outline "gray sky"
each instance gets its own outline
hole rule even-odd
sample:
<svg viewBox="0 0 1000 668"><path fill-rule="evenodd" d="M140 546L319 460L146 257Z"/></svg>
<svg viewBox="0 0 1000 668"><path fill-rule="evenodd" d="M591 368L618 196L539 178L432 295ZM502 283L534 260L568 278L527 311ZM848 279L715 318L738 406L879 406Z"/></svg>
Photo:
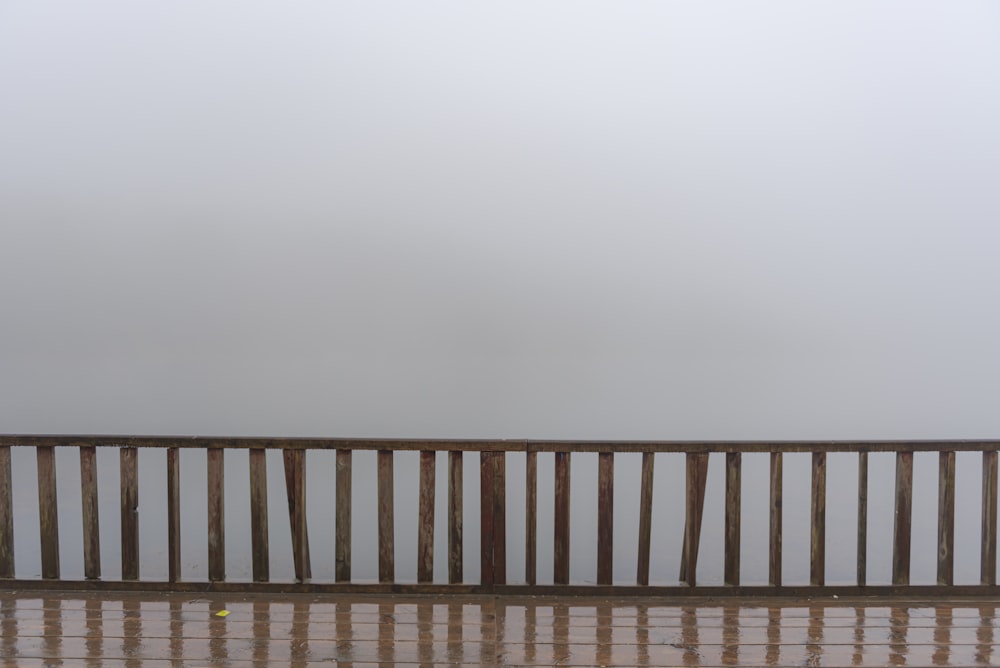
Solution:
<svg viewBox="0 0 1000 668"><path fill-rule="evenodd" d="M50 2L3 0L0 17L0 431L607 438L783 438L996 437L1000 432L1000 187L1000 5L988 2L509 2L162 2Z"/></svg>

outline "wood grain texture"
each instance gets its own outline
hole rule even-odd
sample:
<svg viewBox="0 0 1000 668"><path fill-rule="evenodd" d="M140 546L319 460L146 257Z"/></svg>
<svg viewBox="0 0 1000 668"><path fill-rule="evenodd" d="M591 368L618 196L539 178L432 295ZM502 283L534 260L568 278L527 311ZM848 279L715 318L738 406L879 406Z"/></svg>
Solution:
<svg viewBox="0 0 1000 668"><path fill-rule="evenodd" d="M84 574L87 579L95 579L101 577L101 566L97 476L96 469L96 446L82 446L80 451L82 533L83 542Z"/></svg>
<svg viewBox="0 0 1000 668"><path fill-rule="evenodd" d="M224 450L209 450L207 454L207 531L208 553L208 576L210 581L225 581L225 534L224 511Z"/></svg>
<svg viewBox="0 0 1000 668"><path fill-rule="evenodd" d="M537 580L537 453L529 452L526 456L526 499L525 522L525 579L527 584L536 584Z"/></svg>
<svg viewBox="0 0 1000 668"><path fill-rule="evenodd" d="M913 476L913 452L899 452L896 457L895 495L894 518L892 583L898 585L909 585L911 556L912 494Z"/></svg>
<svg viewBox="0 0 1000 668"><path fill-rule="evenodd" d="M640 492L639 525L637 565L637 585L649 585L651 539L654 461L655 453L645 452L642 457Z"/></svg>
<svg viewBox="0 0 1000 668"><path fill-rule="evenodd" d="M868 452L860 452L858 458L858 498L857 521L857 538L856 581L859 586L866 586L867 562L867 529L868 491Z"/></svg>
<svg viewBox="0 0 1000 668"><path fill-rule="evenodd" d="M179 448L169 448L166 452L167 496L167 525L168 555L168 578L170 582L177 582L180 578L181 572L180 487Z"/></svg>
<svg viewBox="0 0 1000 668"><path fill-rule="evenodd" d="M417 582L433 582L433 559L435 484L435 459L436 453L432 451L422 451L420 455L419 470L419 488L417 538Z"/></svg>
<svg viewBox="0 0 1000 668"><path fill-rule="evenodd" d="M981 559L981 583L985 585L996 585L997 539L997 505L998 483L998 455L996 451L983 452L982 473L983 482L982 491L982 498Z"/></svg>
<svg viewBox="0 0 1000 668"><path fill-rule="evenodd" d="M724 536L724 583L730 585L740 585L741 482L741 453L726 453L725 509Z"/></svg>
<svg viewBox="0 0 1000 668"><path fill-rule="evenodd" d="M15 574L14 542L13 525L13 501L11 455L9 446L0 446L0 578L13 578Z"/></svg>
<svg viewBox="0 0 1000 668"><path fill-rule="evenodd" d="M352 574L352 450L337 450L336 459L335 541L335 578L337 582L350 582Z"/></svg>
<svg viewBox="0 0 1000 668"><path fill-rule="evenodd" d="M379 560L379 581L383 583L394 582L395 565L394 532L393 452L388 450L379 450L377 457L378 530Z"/></svg>
<svg viewBox="0 0 1000 668"><path fill-rule="evenodd" d="M120 466L120 512L122 580L137 580L139 576L139 527L138 504L138 450L134 448L123 448L119 450Z"/></svg>
<svg viewBox="0 0 1000 668"><path fill-rule="evenodd" d="M306 508L306 491L305 450L286 450L283 454L287 500L295 577L297 581L302 582L311 579L311 558L309 544Z"/></svg>
<svg viewBox="0 0 1000 668"><path fill-rule="evenodd" d="M480 536L481 540L480 561L481 581L483 585L492 586L495 580L493 559L494 547L493 497L494 479L494 472L492 456L490 452L480 452Z"/></svg>
<svg viewBox="0 0 1000 668"><path fill-rule="evenodd" d="M249 454L249 485L251 532L252 575L254 582L267 582L269 578L269 541L266 450L260 449L250 449Z"/></svg>
<svg viewBox="0 0 1000 668"><path fill-rule="evenodd" d="M60 573L59 538L57 504L57 487L54 448L49 445L36 448L39 508L39 521L42 577L46 579L59 579Z"/></svg>
<svg viewBox="0 0 1000 668"><path fill-rule="evenodd" d="M810 584L815 585L825 585L826 499L826 452L813 452L812 458L811 497L810 572Z"/></svg>
<svg viewBox="0 0 1000 668"><path fill-rule="evenodd" d="M556 452L555 457L554 490L554 542L553 557L554 561L553 578L555 584L564 585L569 584L570 551L570 452Z"/></svg>
<svg viewBox="0 0 1000 668"><path fill-rule="evenodd" d="M956 456L954 452L947 452L939 454L938 537L937 579L938 584L947 585L954 584L955 479L955 466Z"/></svg>
<svg viewBox="0 0 1000 668"><path fill-rule="evenodd" d="M506 457L506 453L502 451L491 452L493 464L493 520L494 524L493 537L493 565L494 583L498 585L506 584L507 569L506 564Z"/></svg>
<svg viewBox="0 0 1000 668"><path fill-rule="evenodd" d="M597 584L608 585L612 584L613 569L614 469L614 453L598 453L598 481L597 498L598 502L597 525Z"/></svg>
<svg viewBox="0 0 1000 668"><path fill-rule="evenodd" d="M707 484L708 460L708 453L694 453L686 455L685 522L679 580L691 586L695 586L701 529Z"/></svg>
<svg viewBox="0 0 1000 668"><path fill-rule="evenodd" d="M449 456L448 502L449 568L449 583L455 584L463 582L464 577L463 564L463 451L451 451Z"/></svg>
<svg viewBox="0 0 1000 668"><path fill-rule="evenodd" d="M769 584L779 587L782 583L782 544L783 516L782 512L783 496L783 452L771 452L770 458L769 513Z"/></svg>

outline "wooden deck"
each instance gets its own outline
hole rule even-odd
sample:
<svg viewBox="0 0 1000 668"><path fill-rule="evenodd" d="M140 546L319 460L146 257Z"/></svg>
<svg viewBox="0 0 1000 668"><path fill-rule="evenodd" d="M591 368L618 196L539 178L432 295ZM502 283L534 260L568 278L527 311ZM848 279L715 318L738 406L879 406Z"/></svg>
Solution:
<svg viewBox="0 0 1000 668"><path fill-rule="evenodd" d="M281 595L7 592L0 601L0 657L4 666L41 666L62 665L178 667L220 666L351 665L798 666L958 666L998 664L996 600L943 601L896 600L892 602L855 600L694 600L672 605L662 599L524 598L484 596L414 597Z"/></svg>

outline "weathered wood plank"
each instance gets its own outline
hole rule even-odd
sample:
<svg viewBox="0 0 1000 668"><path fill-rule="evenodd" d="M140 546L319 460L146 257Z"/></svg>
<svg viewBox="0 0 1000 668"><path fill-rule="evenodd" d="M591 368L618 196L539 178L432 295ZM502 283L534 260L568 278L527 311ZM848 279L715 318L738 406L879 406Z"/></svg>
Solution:
<svg viewBox="0 0 1000 668"><path fill-rule="evenodd" d="M898 452L896 458L895 497L892 583L898 585L904 585L909 584L910 573L912 506L913 452Z"/></svg>
<svg viewBox="0 0 1000 668"><path fill-rule="evenodd" d="M378 530L379 558L379 581L385 583L394 581L394 514L393 473L393 452L389 450L379 450L377 457Z"/></svg>
<svg viewBox="0 0 1000 668"><path fill-rule="evenodd" d="M180 485L179 448L169 448L166 452L167 482L167 527L168 549L168 580L175 583L180 579L181 571L181 544L180 521Z"/></svg>
<svg viewBox="0 0 1000 668"><path fill-rule="evenodd" d="M537 578L537 453L529 451L526 455L526 509L525 524L526 528L525 549L525 578L527 584L536 584Z"/></svg>
<svg viewBox="0 0 1000 668"><path fill-rule="evenodd" d="M491 452L493 463L493 520L494 524L493 537L493 568L494 584L505 585L507 572L506 565L506 478L505 473L506 453L502 451Z"/></svg>
<svg viewBox="0 0 1000 668"><path fill-rule="evenodd" d="M554 490L554 545L553 556L554 562L553 575L554 583L564 585L569 583L570 547L570 452L556 452L555 457Z"/></svg>
<svg viewBox="0 0 1000 668"><path fill-rule="evenodd" d="M139 576L138 477L138 449L128 447L119 449L120 461L120 498L121 567L123 580L137 580Z"/></svg>
<svg viewBox="0 0 1000 668"><path fill-rule="evenodd" d="M866 586L867 564L867 529L868 491L868 452L860 452L858 460L858 498L857 531L857 585Z"/></svg>
<svg viewBox="0 0 1000 668"><path fill-rule="evenodd" d="M210 581L225 581L225 535L224 512L224 450L208 450L207 455L207 508L208 576Z"/></svg>
<svg viewBox="0 0 1000 668"><path fill-rule="evenodd" d="M294 567L296 581L303 582L311 578L311 562L305 501L306 495L305 450L284 450L283 457L285 479Z"/></svg>
<svg viewBox="0 0 1000 668"><path fill-rule="evenodd" d="M490 452L480 452L480 531L481 545L480 558L481 584L486 585L494 585L494 564L493 560L494 546L494 524L492 516L493 506L494 469Z"/></svg>
<svg viewBox="0 0 1000 668"><path fill-rule="evenodd" d="M998 451L983 452L982 474L983 478L982 503L981 583L985 585L996 585L997 539L997 510L998 488Z"/></svg>
<svg viewBox="0 0 1000 668"><path fill-rule="evenodd" d="M741 498L741 453L726 453L726 463L724 547L724 583L728 585L739 585L740 581Z"/></svg>
<svg viewBox="0 0 1000 668"><path fill-rule="evenodd" d="M821 451L812 453L811 510L810 571L810 581L812 585L825 585L826 491L826 453Z"/></svg>
<svg viewBox="0 0 1000 668"><path fill-rule="evenodd" d="M597 492L598 504L597 531L597 583L603 585L612 585L613 573L613 526L614 478L614 453L598 453L598 488Z"/></svg>
<svg viewBox="0 0 1000 668"><path fill-rule="evenodd" d="M249 454L249 478L252 567L252 577L255 582L267 582L269 578L269 541L266 450L262 449L250 449Z"/></svg>
<svg viewBox="0 0 1000 668"><path fill-rule="evenodd" d="M708 453L694 453L686 455L686 481L685 524L680 567L680 581L692 586L696 586L696 577L702 520L707 483Z"/></svg>
<svg viewBox="0 0 1000 668"><path fill-rule="evenodd" d="M419 473L418 529L417 582L433 582L433 563L435 468L435 460L436 452L423 450L420 454Z"/></svg>
<svg viewBox="0 0 1000 668"><path fill-rule="evenodd" d="M46 579L58 579L60 575L60 564L57 501L56 494L57 490L54 448L50 446L41 446L36 448L39 505L39 519L42 577Z"/></svg>
<svg viewBox="0 0 1000 668"><path fill-rule="evenodd" d="M770 455L769 524L769 584L779 587L782 583L782 543L783 521L782 507L783 501L783 453L773 451Z"/></svg>
<svg viewBox="0 0 1000 668"><path fill-rule="evenodd" d="M463 562L463 451L453 451L449 453L448 508L449 558L449 583L453 584L462 583L464 579Z"/></svg>
<svg viewBox="0 0 1000 668"><path fill-rule="evenodd" d="M9 446L0 446L0 578L13 578L15 574L14 542L13 525L13 504L11 454Z"/></svg>
<svg viewBox="0 0 1000 668"><path fill-rule="evenodd" d="M81 446L80 450L81 498L83 551L84 561L84 574L87 579L95 579L101 577L100 538L98 504L98 488L96 470L96 446Z"/></svg>
<svg viewBox="0 0 1000 668"><path fill-rule="evenodd" d="M651 533L652 517L653 485L654 461L655 453L643 452L641 474L637 569L637 585L649 585Z"/></svg>
<svg viewBox="0 0 1000 668"><path fill-rule="evenodd" d="M947 452L939 454L938 540L937 579L938 584L947 585L954 584L955 479L955 466L956 456L954 452Z"/></svg>
<svg viewBox="0 0 1000 668"><path fill-rule="evenodd" d="M337 582L350 582L351 578L352 540L352 450L337 450L336 458L335 545L335 578Z"/></svg>

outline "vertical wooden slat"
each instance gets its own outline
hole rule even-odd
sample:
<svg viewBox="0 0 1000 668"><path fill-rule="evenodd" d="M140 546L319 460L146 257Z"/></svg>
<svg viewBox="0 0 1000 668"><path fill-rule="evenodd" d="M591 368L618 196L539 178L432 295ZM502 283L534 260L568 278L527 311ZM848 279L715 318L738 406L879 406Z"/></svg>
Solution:
<svg viewBox="0 0 1000 668"><path fill-rule="evenodd" d="M826 509L826 452L813 452L812 457L811 512L810 580L811 585L825 585L825 543L826 533L825 529Z"/></svg>
<svg viewBox="0 0 1000 668"><path fill-rule="evenodd" d="M350 450L341 449L337 450L336 459L335 558L335 577L337 582L349 582L351 578L352 524L352 454Z"/></svg>
<svg viewBox="0 0 1000 668"><path fill-rule="evenodd" d="M982 502L981 584L996 585L997 539L998 464L998 451L984 451L983 456L982 473L983 479Z"/></svg>
<svg viewBox="0 0 1000 668"><path fill-rule="evenodd" d="M495 525L493 519L494 470L492 452L482 451L480 455L480 526L481 548L480 556L481 568L481 583L485 585L493 585L495 577L494 570L494 533Z"/></svg>
<svg viewBox="0 0 1000 668"><path fill-rule="evenodd" d="M867 520L868 498L868 453L863 451L859 453L858 476L858 505L857 528L857 585L862 586L866 585L867 563Z"/></svg>
<svg viewBox="0 0 1000 668"><path fill-rule="evenodd" d="M686 479L685 524L680 569L680 581L692 586L696 586L696 576L700 537L707 483L708 453L688 453L686 457L687 474Z"/></svg>
<svg viewBox="0 0 1000 668"><path fill-rule="evenodd" d="M493 520L494 524L493 535L493 575L495 584L506 584L506 480L505 473L506 453L502 451L492 452L493 470Z"/></svg>
<svg viewBox="0 0 1000 668"><path fill-rule="evenodd" d="M637 585L649 585L650 555L652 512L653 488L654 452L644 452L642 458L640 500L637 571Z"/></svg>
<svg viewBox="0 0 1000 668"><path fill-rule="evenodd" d="M955 452L940 452L939 457L939 488L938 511L938 542L937 583L943 585L954 585L954 533L955 503L955 465L956 457Z"/></svg>
<svg viewBox="0 0 1000 668"><path fill-rule="evenodd" d="M0 446L0 578L13 578L15 573L13 525L12 488L12 478L11 455L9 446Z"/></svg>
<svg viewBox="0 0 1000 668"><path fill-rule="evenodd" d="M569 584L570 541L570 452L555 452L554 509L554 561L553 578L555 584Z"/></svg>
<svg viewBox="0 0 1000 668"><path fill-rule="evenodd" d="M120 482L121 544L122 580L137 580L139 576L139 542L138 519L138 450L133 447L123 447L119 449L120 457Z"/></svg>
<svg viewBox="0 0 1000 668"><path fill-rule="evenodd" d="M96 470L96 446L80 446L79 451L80 456L82 524L83 540L84 574L87 579L98 579L101 575L100 538L99 525L98 500L98 490Z"/></svg>
<svg viewBox="0 0 1000 668"><path fill-rule="evenodd" d="M453 451L449 452L448 509L449 557L449 583L460 583L464 581L463 562L463 451Z"/></svg>
<svg viewBox="0 0 1000 668"><path fill-rule="evenodd" d="M612 584L613 574L613 511L614 489L614 453L608 452L603 452L598 454L598 477L597 558L597 584Z"/></svg>
<svg viewBox="0 0 1000 668"><path fill-rule="evenodd" d="M266 458L267 452L264 448L249 449L250 503L252 567L252 577L255 582L267 582L269 578L269 538L267 492Z"/></svg>
<svg viewBox="0 0 1000 668"><path fill-rule="evenodd" d="M892 583L898 585L909 584L910 568L912 503L913 452L897 452L896 461L895 497L893 556Z"/></svg>
<svg viewBox="0 0 1000 668"><path fill-rule="evenodd" d="M225 537L224 514L224 449L213 448L207 450L207 507L208 519L207 523L208 541L208 576L210 581L225 581Z"/></svg>
<svg viewBox="0 0 1000 668"><path fill-rule="evenodd" d="M53 446L38 446L36 450L38 485L42 577L48 579L58 579L60 575L58 522L56 492L57 488L54 452Z"/></svg>
<svg viewBox="0 0 1000 668"><path fill-rule="evenodd" d="M378 504L379 582L390 583L394 581L394 513L393 476L393 451L385 450L379 450L377 457L378 480L377 484Z"/></svg>
<svg viewBox="0 0 1000 668"><path fill-rule="evenodd" d="M168 578L170 582L176 582L180 579L181 561L180 504L180 483L179 448L168 448L166 453L167 471L167 523L168 545Z"/></svg>
<svg viewBox="0 0 1000 668"><path fill-rule="evenodd" d="M284 450L283 455L286 489L295 575L296 581L303 582L311 578L311 563L305 502L306 478L305 468L306 454L305 450Z"/></svg>
<svg viewBox="0 0 1000 668"><path fill-rule="evenodd" d="M525 522L526 528L525 551L525 577L527 584L534 585L537 581L537 452L527 452L526 457L526 513Z"/></svg>
<svg viewBox="0 0 1000 668"><path fill-rule="evenodd" d="M782 518L783 476L783 454L779 452L770 452L770 502L769 543L769 584L773 586L780 586L782 582L782 534L783 522Z"/></svg>
<svg viewBox="0 0 1000 668"><path fill-rule="evenodd" d="M724 571L724 582L728 585L738 585L740 581L741 482L741 452L727 452L726 457L725 512Z"/></svg>
<svg viewBox="0 0 1000 668"><path fill-rule="evenodd" d="M420 456L418 514L417 581L421 583L433 581L433 545L434 531L435 451L421 451Z"/></svg>

